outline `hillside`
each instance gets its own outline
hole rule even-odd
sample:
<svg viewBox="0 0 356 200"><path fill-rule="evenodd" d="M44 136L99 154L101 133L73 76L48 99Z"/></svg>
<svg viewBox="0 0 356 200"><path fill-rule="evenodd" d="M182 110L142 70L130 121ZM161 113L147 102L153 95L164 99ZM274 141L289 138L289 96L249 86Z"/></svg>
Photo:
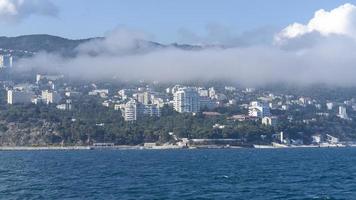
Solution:
<svg viewBox="0 0 356 200"><path fill-rule="evenodd" d="M53 53L58 53L65 56L75 56L76 52L75 50L79 45L94 39L102 39L100 38L92 38L76 40L69 39L51 35L41 34L37 35L27 35L15 37L0 37L0 53L7 53L11 51L13 55L20 57L23 56L30 56L34 53L43 51ZM184 44L179 44L175 43L167 45L161 44L156 42L148 41L144 41L144 43L148 44L150 47L161 48L173 47L182 49L189 50L201 49L203 47L200 46Z"/></svg>

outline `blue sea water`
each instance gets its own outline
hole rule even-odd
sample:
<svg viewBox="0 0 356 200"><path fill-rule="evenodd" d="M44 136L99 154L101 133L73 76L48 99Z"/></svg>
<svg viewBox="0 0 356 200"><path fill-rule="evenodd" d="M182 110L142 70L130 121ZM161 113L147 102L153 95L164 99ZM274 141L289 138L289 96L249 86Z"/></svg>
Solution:
<svg viewBox="0 0 356 200"><path fill-rule="evenodd" d="M80 151L39 151L17 152L0 152L0 199L246 199L250 200L283 199L356 199L356 148L337 148L323 149L236 149L194 150L124 150Z"/></svg>

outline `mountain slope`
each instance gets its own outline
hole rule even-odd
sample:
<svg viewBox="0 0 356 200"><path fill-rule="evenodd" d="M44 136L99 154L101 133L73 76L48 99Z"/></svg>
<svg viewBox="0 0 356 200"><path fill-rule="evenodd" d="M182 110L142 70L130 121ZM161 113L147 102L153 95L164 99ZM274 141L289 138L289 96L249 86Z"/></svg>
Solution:
<svg viewBox="0 0 356 200"><path fill-rule="evenodd" d="M56 52L66 54L71 54L75 48L79 45L83 43L91 40L92 39L72 40L56 36L46 35L42 35L27 35L15 37L0 37L0 48L5 49L9 49L17 51L24 51L33 52L33 53L42 51L51 52Z"/></svg>
<svg viewBox="0 0 356 200"><path fill-rule="evenodd" d="M11 51L12 54L16 56L30 56L35 53L43 51L53 53L57 53L66 56L74 56L77 54L76 49L81 44L88 42L92 40L100 40L104 38L92 38L76 40L68 39L56 36L41 34L37 35L26 35L15 37L0 37L0 53L6 53ZM175 43L166 45L155 42L149 41L140 41L137 48L143 47L158 48L168 48L172 47L187 50L198 50L204 47L196 45L180 44Z"/></svg>

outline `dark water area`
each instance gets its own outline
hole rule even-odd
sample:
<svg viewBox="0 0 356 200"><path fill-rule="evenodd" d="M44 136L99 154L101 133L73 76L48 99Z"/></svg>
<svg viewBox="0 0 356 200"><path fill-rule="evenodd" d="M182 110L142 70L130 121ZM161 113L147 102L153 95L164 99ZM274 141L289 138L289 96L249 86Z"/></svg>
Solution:
<svg viewBox="0 0 356 200"><path fill-rule="evenodd" d="M254 199L258 200L273 199L356 199L356 148L322 148L317 149L252 149L180 150L122 150L84 151L38 151L16 152L0 152L0 199Z"/></svg>

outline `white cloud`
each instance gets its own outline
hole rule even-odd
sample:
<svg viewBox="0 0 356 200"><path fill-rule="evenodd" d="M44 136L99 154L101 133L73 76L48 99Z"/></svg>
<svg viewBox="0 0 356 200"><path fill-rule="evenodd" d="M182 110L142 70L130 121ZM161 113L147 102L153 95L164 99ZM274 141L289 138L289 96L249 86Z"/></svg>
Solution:
<svg viewBox="0 0 356 200"><path fill-rule="evenodd" d="M148 41L151 37L147 34L141 31L130 29L122 26L117 28L112 31L108 32L104 38L101 38L90 41L81 45L77 49L77 51L82 54L99 55L103 54L110 55L114 55L129 54L136 53L139 49L142 50L144 43L141 41Z"/></svg>
<svg viewBox="0 0 356 200"><path fill-rule="evenodd" d="M323 11L318 11L315 16L307 25L293 24L280 32L279 37L289 42L289 48L272 45L249 43L251 45L237 45L231 48L207 48L199 50L185 50L174 48L153 48L143 45L144 51L140 50L141 46L137 42L147 39L147 34L123 28L116 29L108 34L106 38L86 43L78 48L80 54L74 58L64 58L54 54L40 53L32 58L23 59L18 62L16 68L21 71L35 69L52 72L60 72L77 79L109 79L115 77L125 80L138 80L142 79L164 81L210 80L219 79L229 80L248 85L259 85L284 82L303 84L322 83L345 86L356 86L356 39L354 33L355 6L348 3L329 12ZM217 31L214 38L225 38L226 34ZM235 38L228 33L228 38Z"/></svg>
<svg viewBox="0 0 356 200"><path fill-rule="evenodd" d="M349 4L344 4L330 11L326 11L323 9L316 11L313 18L306 24L294 23L288 26L275 36L275 42L278 44L283 44L287 42L291 39L299 38L308 34L314 33L318 33L322 36L339 35L349 37L356 39L356 6Z"/></svg>
<svg viewBox="0 0 356 200"><path fill-rule="evenodd" d="M11 23L18 22L29 16L33 15L56 16L58 13L58 8L49 0L0 0L0 21L2 22Z"/></svg>

